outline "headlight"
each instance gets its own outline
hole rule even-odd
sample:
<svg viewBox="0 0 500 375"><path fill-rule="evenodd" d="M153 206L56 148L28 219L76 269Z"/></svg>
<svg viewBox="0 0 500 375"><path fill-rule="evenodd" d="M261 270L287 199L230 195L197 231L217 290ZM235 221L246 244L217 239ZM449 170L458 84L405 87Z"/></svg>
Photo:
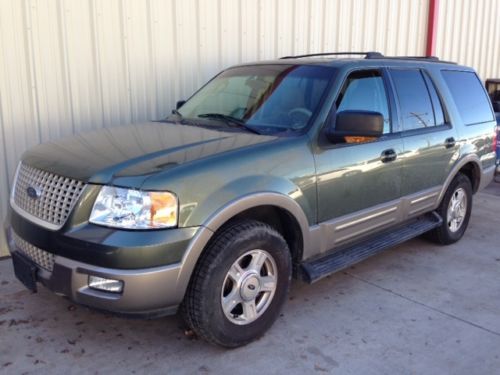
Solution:
<svg viewBox="0 0 500 375"><path fill-rule="evenodd" d="M151 192L106 186L102 187L94 204L90 218L90 222L95 224L113 227L129 229L146 229L167 228L177 226L177 220L178 204L176 195L169 192Z"/></svg>

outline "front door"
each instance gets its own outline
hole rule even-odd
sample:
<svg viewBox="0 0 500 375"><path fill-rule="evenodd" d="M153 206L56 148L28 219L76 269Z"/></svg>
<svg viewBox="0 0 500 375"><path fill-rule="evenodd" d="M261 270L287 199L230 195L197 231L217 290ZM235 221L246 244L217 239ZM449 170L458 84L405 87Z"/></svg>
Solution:
<svg viewBox="0 0 500 375"><path fill-rule="evenodd" d="M325 243L320 251L327 251L396 223L398 219L398 205L401 192L401 163L400 156L403 150L402 141L399 134L392 134L392 125L388 91L388 82L384 72L379 70L361 70L350 73L346 79L335 103L337 113L346 110L362 110L380 112L384 118L384 135L377 139L346 139L336 144L326 144L319 148L315 155L318 178L318 220Z"/></svg>

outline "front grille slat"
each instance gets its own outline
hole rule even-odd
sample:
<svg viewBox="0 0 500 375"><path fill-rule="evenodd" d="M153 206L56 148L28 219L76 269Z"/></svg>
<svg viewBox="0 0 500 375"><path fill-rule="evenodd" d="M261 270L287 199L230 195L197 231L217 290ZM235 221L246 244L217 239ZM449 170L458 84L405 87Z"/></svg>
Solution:
<svg viewBox="0 0 500 375"><path fill-rule="evenodd" d="M47 224L46 227L52 227L61 228L64 224L86 185L81 181L61 176L48 172L34 168L23 163L21 163L19 167L13 193L13 201L17 208ZM32 187L40 193L37 198L33 198L28 195L28 188Z"/></svg>
<svg viewBox="0 0 500 375"><path fill-rule="evenodd" d="M52 273L54 267L55 259L55 255L39 248L31 244L20 237L14 232L12 232L12 236L17 249L40 267Z"/></svg>

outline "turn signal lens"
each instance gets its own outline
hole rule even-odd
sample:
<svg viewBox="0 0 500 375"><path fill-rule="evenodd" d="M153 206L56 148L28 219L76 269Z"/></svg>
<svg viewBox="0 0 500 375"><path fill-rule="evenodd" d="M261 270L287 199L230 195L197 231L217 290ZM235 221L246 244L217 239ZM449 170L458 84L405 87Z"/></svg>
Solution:
<svg viewBox="0 0 500 375"><path fill-rule="evenodd" d="M169 193L150 192L149 194L151 203L150 214L150 221L152 226L162 225L169 226L176 225L177 219L177 202L176 197Z"/></svg>

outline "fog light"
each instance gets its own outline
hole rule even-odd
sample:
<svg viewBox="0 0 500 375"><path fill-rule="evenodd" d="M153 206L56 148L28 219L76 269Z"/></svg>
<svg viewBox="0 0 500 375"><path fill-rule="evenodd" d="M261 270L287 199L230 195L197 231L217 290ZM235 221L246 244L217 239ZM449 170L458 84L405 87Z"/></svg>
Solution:
<svg viewBox="0 0 500 375"><path fill-rule="evenodd" d="M103 291L115 293L121 293L123 290L123 281L103 278L97 276L89 275L88 280L88 284L90 288Z"/></svg>

